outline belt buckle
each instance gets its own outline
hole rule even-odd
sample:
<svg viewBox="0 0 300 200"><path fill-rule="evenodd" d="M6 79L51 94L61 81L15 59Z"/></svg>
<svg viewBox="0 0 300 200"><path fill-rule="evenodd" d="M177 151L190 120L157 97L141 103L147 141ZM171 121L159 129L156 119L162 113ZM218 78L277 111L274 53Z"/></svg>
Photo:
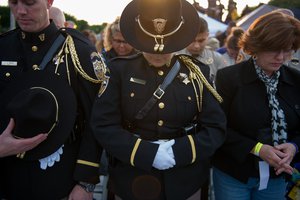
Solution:
<svg viewBox="0 0 300 200"><path fill-rule="evenodd" d="M165 93L164 90L163 91L160 87L160 85L153 94L157 99L161 99L161 98L164 94Z"/></svg>

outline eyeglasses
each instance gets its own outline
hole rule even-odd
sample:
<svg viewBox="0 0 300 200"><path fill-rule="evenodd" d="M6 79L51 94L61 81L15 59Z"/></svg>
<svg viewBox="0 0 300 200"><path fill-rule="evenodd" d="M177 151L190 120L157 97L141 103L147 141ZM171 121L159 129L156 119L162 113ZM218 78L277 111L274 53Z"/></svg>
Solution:
<svg viewBox="0 0 300 200"><path fill-rule="evenodd" d="M128 44L125 40L113 39L112 40L112 41L119 45L124 44L124 45Z"/></svg>
<svg viewBox="0 0 300 200"><path fill-rule="evenodd" d="M285 50L281 49L283 50L273 51L266 51L267 54L273 56L277 56L282 54L282 55L286 57L287 56L291 56L291 54L295 51L292 49Z"/></svg>

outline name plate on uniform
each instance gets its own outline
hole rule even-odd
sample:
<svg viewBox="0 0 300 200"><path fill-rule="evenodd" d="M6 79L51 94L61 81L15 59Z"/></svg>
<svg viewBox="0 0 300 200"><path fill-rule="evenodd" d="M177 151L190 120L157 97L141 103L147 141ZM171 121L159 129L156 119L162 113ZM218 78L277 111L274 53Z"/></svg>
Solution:
<svg viewBox="0 0 300 200"><path fill-rule="evenodd" d="M1 66L17 66L17 61L1 61Z"/></svg>
<svg viewBox="0 0 300 200"><path fill-rule="evenodd" d="M144 80L131 77L130 80L130 82L133 82L139 84L145 85L146 83L146 81Z"/></svg>

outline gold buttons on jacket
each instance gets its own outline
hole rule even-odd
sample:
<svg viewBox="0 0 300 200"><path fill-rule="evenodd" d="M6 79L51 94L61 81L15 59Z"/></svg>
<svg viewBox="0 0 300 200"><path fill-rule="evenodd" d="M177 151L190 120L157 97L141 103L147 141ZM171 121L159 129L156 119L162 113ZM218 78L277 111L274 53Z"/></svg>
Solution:
<svg viewBox="0 0 300 200"><path fill-rule="evenodd" d="M193 99L189 96L187 97L190 102L191 100Z"/></svg>
<svg viewBox="0 0 300 200"><path fill-rule="evenodd" d="M38 48L37 46L32 46L32 51L35 52L39 49Z"/></svg>
<svg viewBox="0 0 300 200"><path fill-rule="evenodd" d="M33 71L34 70L39 70L39 66L35 64L32 66Z"/></svg>
<svg viewBox="0 0 300 200"><path fill-rule="evenodd" d="M4 75L7 77L10 77L11 74L8 72Z"/></svg>
<svg viewBox="0 0 300 200"><path fill-rule="evenodd" d="M165 106L166 105L162 102L161 101L158 105L160 109L163 109Z"/></svg>
<svg viewBox="0 0 300 200"><path fill-rule="evenodd" d="M130 95L130 97L134 97L135 95L136 94L132 92Z"/></svg>
<svg viewBox="0 0 300 200"><path fill-rule="evenodd" d="M163 76L164 74L165 73L161 70L159 70L158 73L158 75Z"/></svg>
<svg viewBox="0 0 300 200"><path fill-rule="evenodd" d="M163 126L164 122L163 120L159 120L158 122L158 126Z"/></svg>

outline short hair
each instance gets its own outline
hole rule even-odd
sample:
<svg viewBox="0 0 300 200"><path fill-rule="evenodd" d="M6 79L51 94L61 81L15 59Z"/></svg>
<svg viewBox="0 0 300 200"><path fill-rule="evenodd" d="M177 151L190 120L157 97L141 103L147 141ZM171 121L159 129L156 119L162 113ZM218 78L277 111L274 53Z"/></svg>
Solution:
<svg viewBox="0 0 300 200"><path fill-rule="evenodd" d="M208 25L207 21L203 18L201 17L199 17L199 23L200 21L199 25L200 23L199 27L199 31L198 34L202 33L209 32Z"/></svg>
<svg viewBox="0 0 300 200"><path fill-rule="evenodd" d="M252 23L248 29L243 35L239 43L239 45L247 54L254 55L259 52L268 51L277 51L282 49L285 50L291 49L296 50L300 47L300 21L296 19L291 16L284 14L280 12L270 12L261 16Z"/></svg>

